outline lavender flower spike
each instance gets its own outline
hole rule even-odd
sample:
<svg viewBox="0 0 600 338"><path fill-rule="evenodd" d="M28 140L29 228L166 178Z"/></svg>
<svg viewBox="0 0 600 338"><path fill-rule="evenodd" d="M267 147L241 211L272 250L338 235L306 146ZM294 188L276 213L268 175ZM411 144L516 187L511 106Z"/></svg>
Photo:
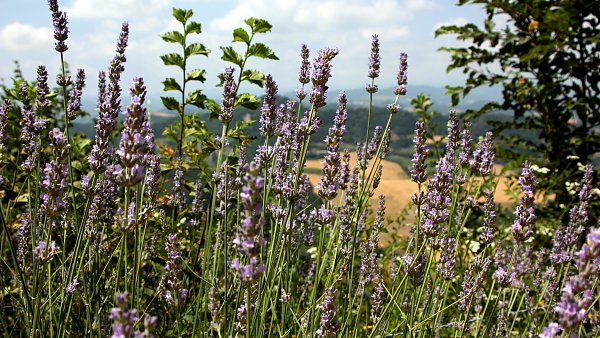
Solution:
<svg viewBox="0 0 600 338"><path fill-rule="evenodd" d="M371 50L371 54L369 58L369 66L368 77L372 79L371 83L366 85L366 91L371 94L377 93L378 89L377 85L373 85L373 80L379 76L380 70L380 63L379 44L379 40L377 35L373 35L372 37Z"/></svg>
<svg viewBox="0 0 600 338"><path fill-rule="evenodd" d="M325 293L323 302L320 307L322 312L320 328L316 331L317 337L321 338L324 337L335 337L337 332L339 329L339 323L335 319L336 312L335 299L335 292L336 290L332 288L328 288Z"/></svg>
<svg viewBox="0 0 600 338"><path fill-rule="evenodd" d="M76 118L76 114L80 111L81 107L81 97L83 88L85 84L85 73L83 69L78 69L77 72L76 79L74 83L74 89L69 92L69 98L67 108L67 116L69 120L73 120Z"/></svg>
<svg viewBox="0 0 600 338"><path fill-rule="evenodd" d="M407 70L408 66L407 61L407 54L403 52L403 53L400 54L400 63L399 70L397 76L397 86L394 91L395 96L396 95L406 95L407 91L406 84L407 86Z"/></svg>
<svg viewBox="0 0 600 338"><path fill-rule="evenodd" d="M46 96L50 93L50 90L47 83L48 75L46 68L42 65L39 65L37 71L37 81L36 88L37 94L35 107L38 112L43 111L49 108L49 101Z"/></svg>
<svg viewBox="0 0 600 338"><path fill-rule="evenodd" d="M334 124L330 129L325 141L327 145L327 154L323 162L324 166L322 180L317 186L319 196L327 200L332 200L337 195L337 191L340 187L342 167L341 158L339 153L339 149L343 137L346 131L347 112L346 107L347 101L345 92L341 92L338 99L338 108L334 120Z"/></svg>
<svg viewBox="0 0 600 338"><path fill-rule="evenodd" d="M234 70L232 67L228 67L225 69L223 86L222 103L221 112L219 115L219 119L223 124L228 123L232 120L233 116L233 112L236 95L236 86L233 75Z"/></svg>
<svg viewBox="0 0 600 338"><path fill-rule="evenodd" d="M331 62L333 59L340 51L336 48L327 48L319 52L313 63L313 73L311 79L313 86L310 96L310 101L316 109L325 106L326 95L327 85L326 87L327 82L331 76Z"/></svg>
<svg viewBox="0 0 600 338"><path fill-rule="evenodd" d="M299 73L299 82L303 84L306 84L310 82L310 73L309 50L305 43L303 44L301 48L301 56L302 60L301 67Z"/></svg>
<svg viewBox="0 0 600 338"><path fill-rule="evenodd" d="M276 103L275 101L278 89L277 85L270 74L265 77L265 95L263 100L263 104L261 109L260 124L260 131L262 136L273 136L276 128L275 122L277 114Z"/></svg>
<svg viewBox="0 0 600 338"><path fill-rule="evenodd" d="M57 42L55 42L55 50L61 53L65 52L68 48L65 42L68 37L69 30L67 26L68 22L67 16L65 12L60 11L58 5L57 0L48 0L49 7L52 12L52 16L54 29L54 37Z"/></svg>
<svg viewBox="0 0 600 338"><path fill-rule="evenodd" d="M310 73L309 50L304 43L301 48L301 56L302 60L300 69L299 74L299 81L303 86L296 90L296 94L299 100L303 100L305 98L306 94L304 89L304 85L310 82Z"/></svg>
<svg viewBox="0 0 600 338"><path fill-rule="evenodd" d="M534 198L533 194L536 183L536 178L531 167L531 163L526 160L523 166L521 177L520 177L518 182L522 189L524 195L520 198L519 203L515 211L516 218L512 227L512 232L515 240L523 242L530 238L533 234L533 229L535 217L534 204Z"/></svg>
<svg viewBox="0 0 600 338"><path fill-rule="evenodd" d="M120 159L120 164L115 167L115 173L120 183L124 186L134 186L142 180L145 172L145 158L148 154L148 150L152 148L147 142L146 136L150 128L146 114L146 110L143 106L146 94L146 89L142 78L135 77L130 92L132 97L130 105L125 113L125 127L122 132L119 149L115 153Z"/></svg>
<svg viewBox="0 0 600 338"><path fill-rule="evenodd" d="M242 265L240 259L235 259L231 266L237 273L241 281L248 284L251 284L259 279L266 268L259 260L259 255L264 239L261 234L262 228L265 221L262 215L262 204L261 197L264 184L264 178L260 176L261 168L257 162L251 162L247 167L247 172L245 176L245 185L241 188L240 197L243 206L242 217L238 233L233 242L238 249L239 253L247 257L246 265Z"/></svg>
<svg viewBox="0 0 600 338"><path fill-rule="evenodd" d="M42 203L42 208L49 216L58 217L66 210L65 191L67 184L67 176L69 172L69 168L66 164L70 148L64 135L58 128L54 128L49 134L51 145L54 152L55 158L45 165L43 172L41 184L42 191L41 195Z"/></svg>
<svg viewBox="0 0 600 338"><path fill-rule="evenodd" d="M368 77L373 79L379 76L380 70L380 62L381 60L379 52L379 40L378 35L374 34L372 37L371 50L371 54L369 58L369 68Z"/></svg>
<svg viewBox="0 0 600 338"><path fill-rule="evenodd" d="M410 170L412 180L417 183L422 183L427 180L426 161L428 151L429 151L425 143L426 142L424 122L418 120L415 127L415 135L413 139L414 145L414 149L411 169Z"/></svg>

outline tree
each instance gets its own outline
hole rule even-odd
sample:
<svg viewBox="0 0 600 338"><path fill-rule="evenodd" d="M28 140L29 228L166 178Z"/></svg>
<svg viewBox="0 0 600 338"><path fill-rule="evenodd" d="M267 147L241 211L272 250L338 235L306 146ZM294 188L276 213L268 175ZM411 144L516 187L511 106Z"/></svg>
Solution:
<svg viewBox="0 0 600 338"><path fill-rule="evenodd" d="M577 171L577 162L586 163L600 150L600 135L597 130L600 123L599 101L600 97L600 52L596 43L600 40L600 0L459 0L457 5L477 4L483 6L487 14L482 26L474 24L443 26L436 31L436 36L455 34L458 40L469 43L467 47L445 47L440 49L450 53L451 62L447 70L461 69L468 77L463 86L447 87L455 105L475 88L486 86L502 86L502 102L490 102L479 110L467 113L476 116L500 109L514 112L512 121L495 124L496 132L517 129L518 133L504 134L504 144L499 154L507 158L521 162L524 156L528 156L538 163L552 170L559 176L556 180L539 182L541 188L556 195L557 204L570 200L564 182L577 180L571 176ZM534 153L524 154L523 149L535 149Z"/></svg>

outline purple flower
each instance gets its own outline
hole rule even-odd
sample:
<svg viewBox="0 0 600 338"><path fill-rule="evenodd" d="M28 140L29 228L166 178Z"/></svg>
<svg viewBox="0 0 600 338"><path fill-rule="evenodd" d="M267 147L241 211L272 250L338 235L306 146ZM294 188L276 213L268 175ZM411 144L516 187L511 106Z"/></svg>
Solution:
<svg viewBox="0 0 600 338"><path fill-rule="evenodd" d="M37 166L37 162L39 155L39 143L38 139L40 132L45 128L45 123L43 119L36 116L31 105L31 103L28 97L28 89L25 82L21 82L20 94L23 105L21 108L21 143L23 152L25 153L27 157L21 164L23 169L28 172L32 172Z"/></svg>
<svg viewBox="0 0 600 338"><path fill-rule="evenodd" d="M160 167L160 155L151 155L149 162L148 168L145 179L145 191L147 195L154 204L158 198L160 187L160 180L161 176Z"/></svg>
<svg viewBox="0 0 600 338"><path fill-rule="evenodd" d="M484 259L477 257L468 267L465 272L462 284L462 289L459 295L460 298L458 306L461 312L467 312L470 308L471 300L479 298L476 294L479 293L485 276L491 262L488 256Z"/></svg>
<svg viewBox="0 0 600 338"><path fill-rule="evenodd" d="M414 149L412 161L412 165L410 171L412 180L417 183L422 183L427 180L426 161L428 151L429 151L426 145L426 132L424 126L424 122L418 121L415 126L415 135L413 139Z"/></svg>
<svg viewBox="0 0 600 338"><path fill-rule="evenodd" d="M222 324L223 320L220 315L220 307L218 291L215 287L211 287L208 297L208 309L211 314L211 327L212 327L218 330Z"/></svg>
<svg viewBox="0 0 600 338"><path fill-rule="evenodd" d="M397 74L397 85L394 91L394 95L406 95L407 91L407 70L408 66L407 61L407 53L400 53L400 59L399 70Z"/></svg>
<svg viewBox="0 0 600 338"><path fill-rule="evenodd" d="M387 106L387 110L390 114L394 114L398 113L398 112L400 108L398 104L388 104Z"/></svg>
<svg viewBox="0 0 600 338"><path fill-rule="evenodd" d="M448 127L448 132L446 148L446 152L451 159L453 159L457 148L458 148L459 135L460 133L458 123L458 119L455 110L450 110L449 115L449 119L447 129Z"/></svg>
<svg viewBox="0 0 600 338"><path fill-rule="evenodd" d="M576 292L573 288L572 281L570 280L565 283L562 293L561 299L554 308L559 317L559 321L562 328L567 331L575 331L587 318L588 309L591 305L594 299L593 294L591 290L586 290L579 298L576 294Z"/></svg>
<svg viewBox="0 0 600 338"><path fill-rule="evenodd" d="M232 120L237 88L233 77L234 69L231 67L226 67L224 75L222 102L221 112L219 115L219 120L224 123L228 123Z"/></svg>
<svg viewBox="0 0 600 338"><path fill-rule="evenodd" d="M317 337L335 337L339 328L340 324L335 318L337 310L335 304L335 294L336 290L333 288L326 288L325 295L323 301L320 306L322 312L320 328L316 331Z"/></svg>
<svg viewBox="0 0 600 338"><path fill-rule="evenodd" d="M69 171L68 165L66 163L70 148L64 135L58 128L54 128L48 135L54 153L54 157L50 162L46 164L43 170L41 184L42 192L40 196L42 200L42 208L50 217L59 217L67 208L65 198L67 183L67 178Z"/></svg>
<svg viewBox="0 0 600 338"><path fill-rule="evenodd" d="M135 77L130 91L131 95L131 103L125 113L126 117L124 122L125 126L122 132L120 144L116 154L120 160L120 164L116 166L115 174L122 185L128 187L134 186L142 180L145 173L145 168L146 156L150 155L149 151L153 146L147 143L146 137L150 129L146 114L146 108L143 107L146 94L146 89L142 78Z"/></svg>
<svg viewBox="0 0 600 338"><path fill-rule="evenodd" d="M454 271L456 264L456 238L448 237L445 233L439 240L439 247L441 248L439 265L438 267L438 271L445 280L451 280L454 276Z"/></svg>
<svg viewBox="0 0 600 338"><path fill-rule="evenodd" d="M97 122L95 126L96 130L95 143L88 158L91 169L96 173L104 172L109 164L108 160L112 152L110 145L112 134L115 128L116 120L121 110L121 101L120 96L122 91L119 83L121 75L125 68L123 64L126 60L124 54L128 39L128 22L123 22L121 32L117 43L116 54L111 63L108 74L108 87L106 84L106 75L103 71L99 73L98 98L97 106L98 114Z"/></svg>
<svg viewBox="0 0 600 338"><path fill-rule="evenodd" d="M69 294L73 294L76 290L76 289L79 284L78 280L76 279L75 278L72 282L68 283L68 284L65 288L65 292L67 292Z"/></svg>
<svg viewBox="0 0 600 338"><path fill-rule="evenodd" d="M49 101L47 96L50 92L47 82L48 76L45 66L39 65L37 71L37 77L36 90L37 94L36 101L36 111L44 111L49 108Z"/></svg>
<svg viewBox="0 0 600 338"><path fill-rule="evenodd" d="M451 163L449 157L444 155L438 162L434 176L429 182L427 188L423 205L421 223L421 229L424 235L430 238L434 238L439 234L442 224L448 220L449 214L449 207L451 202L450 193L450 189L452 180Z"/></svg>
<svg viewBox="0 0 600 338"><path fill-rule="evenodd" d="M494 153L494 148L493 135L491 132L487 132L484 137L479 143L473 153L473 158L471 161L471 168L478 171L480 175L486 175L490 174L493 167L495 154Z"/></svg>
<svg viewBox="0 0 600 338"><path fill-rule="evenodd" d="M337 192L340 187L341 161L339 150L343 136L345 135L346 129L347 112L346 107L347 101L345 93L341 92L338 99L338 108L335 115L333 125L330 129L325 141L327 145L327 154L323 162L324 167L321 181L317 186L319 196L326 200L332 200L337 196Z"/></svg>
<svg viewBox="0 0 600 338"><path fill-rule="evenodd" d="M55 42L55 50L61 53L65 52L68 48L65 42L68 37L69 30L67 26L68 22L66 13L60 11L58 5L57 0L48 0L49 7L52 12L52 16L54 29L54 37L57 42Z"/></svg>
<svg viewBox="0 0 600 338"><path fill-rule="evenodd" d="M303 85L309 83L310 81L310 69L309 54L309 50L308 48L304 43L301 47L301 59L302 57L301 65L299 73L299 82L303 84Z"/></svg>
<svg viewBox="0 0 600 338"><path fill-rule="evenodd" d="M261 247L264 242L261 232L265 221L262 215L262 191L264 187L264 178L260 176L261 167L255 162L251 162L246 169L246 174L244 178L245 183L240 192L240 198L243 208L239 229L236 237L233 242L240 254L246 257L246 265L242 264L240 259L235 259L232 264L232 268L236 271L241 281L249 285L257 281L265 270L265 266L258 260Z"/></svg>
<svg viewBox="0 0 600 338"><path fill-rule="evenodd" d="M325 106L326 92L328 88L326 84L331 76L331 62L333 59L340 51L336 48L326 48L328 49L321 50L313 62L313 73L311 79L313 87L310 96L310 101L316 109Z"/></svg>
<svg viewBox="0 0 600 338"><path fill-rule="evenodd" d="M403 257L404 266L404 271L408 276L411 283L415 286L419 286L423 283L424 279L424 271L426 267L427 263L427 258L425 254L421 254L416 260L412 253L408 252Z"/></svg>
<svg viewBox="0 0 600 338"><path fill-rule="evenodd" d="M371 53L369 59L369 66L368 77L373 79L378 77L380 72L380 60L381 60L379 52L379 42L378 35L372 35L371 49Z"/></svg>
<svg viewBox="0 0 600 338"><path fill-rule="evenodd" d="M472 125L468 120L464 125L464 128L461 133L462 134L461 141L461 151L458 156L459 162L463 167L469 167L470 161L470 155L472 143L472 135L470 129Z"/></svg>
<svg viewBox="0 0 600 338"><path fill-rule="evenodd" d="M549 324L545 329L544 327L543 333L538 336L541 338L553 338L560 334L561 330L561 329L558 323L553 322Z"/></svg>
<svg viewBox="0 0 600 338"><path fill-rule="evenodd" d="M167 257L164 273L159 284L158 293L168 305L178 304L184 301L187 295L188 290L181 287L181 277L183 273L183 268L181 254L181 244L176 234L167 235L167 240L165 243L165 249ZM172 297L175 293L177 297Z"/></svg>
<svg viewBox="0 0 600 338"><path fill-rule="evenodd" d="M77 72L76 79L74 83L74 87L69 93L68 103L67 108L67 115L69 120L73 120L76 118L76 114L80 111L81 107L81 98L82 92L85 82L85 74L83 69L78 69Z"/></svg>
<svg viewBox="0 0 600 338"><path fill-rule="evenodd" d="M145 330L143 332L135 331L134 326L139 320L139 317L137 313L137 309L128 309L128 293L115 293L115 303L116 307L114 307L110 310L109 319L113 320L111 338L132 338L130 337L148 338L155 337L149 332L156 327L157 319L156 317L152 317L147 314L144 317L144 326Z"/></svg>
<svg viewBox="0 0 600 338"><path fill-rule="evenodd" d="M184 207L186 200L185 192L183 187L184 181L183 163L180 158L177 162L175 173L173 180L173 198L171 201L171 205L175 206L181 209Z"/></svg>
<svg viewBox="0 0 600 338"><path fill-rule="evenodd" d="M381 279L377 279L375 290L371 297L373 302L372 304L370 318L372 323L375 324L379 321L381 313L385 299L385 291L383 287L383 283Z"/></svg>
<svg viewBox="0 0 600 338"><path fill-rule="evenodd" d="M512 227L512 232L515 240L523 242L530 238L533 234L533 229L535 218L533 190L536 184L536 178L531 167L531 163L525 160L523 167L521 176L518 181L524 195L520 198L519 203L514 213L516 217Z"/></svg>
<svg viewBox="0 0 600 338"><path fill-rule="evenodd" d="M2 164L2 160L3 158L2 154L4 150L5 146L5 142L8 136L7 132L8 120L8 114L12 109L12 105L9 100L5 100L0 106L0 164ZM0 185L2 182L2 178L0 175Z"/></svg>
<svg viewBox="0 0 600 338"><path fill-rule="evenodd" d="M33 250L33 255L38 261L39 259L40 264L45 264L51 261L54 255L58 252L59 248L53 240L48 246L46 241L39 241L36 246Z"/></svg>
<svg viewBox="0 0 600 338"><path fill-rule="evenodd" d="M265 83L265 93L261 110L260 121L260 129L261 135L265 137L273 135L275 131L276 127L276 107L275 103L277 92L277 85L270 74L266 76Z"/></svg>
<svg viewBox="0 0 600 338"><path fill-rule="evenodd" d="M494 194L492 189L483 191L483 194L485 197L485 202L483 206L484 217L483 219L484 225L482 230L481 239L484 244L488 244L492 243L495 237L496 231L496 212L494 200Z"/></svg>

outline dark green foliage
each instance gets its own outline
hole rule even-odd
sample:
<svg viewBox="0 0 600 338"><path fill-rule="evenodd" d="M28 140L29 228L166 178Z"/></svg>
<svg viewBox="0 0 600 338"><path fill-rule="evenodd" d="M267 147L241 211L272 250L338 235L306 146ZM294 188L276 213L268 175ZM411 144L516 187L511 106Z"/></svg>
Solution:
<svg viewBox="0 0 600 338"><path fill-rule="evenodd" d="M499 109L513 111L513 120L494 123L500 145L499 156L515 163L522 163L523 157L528 157L555 173L560 173L557 179L540 182L540 188L550 194L556 194L556 200L562 203L570 199L565 188L565 181L578 181L577 162L585 163L591 160L600 148L600 136L597 129L600 124L599 96L600 58L597 42L600 37L600 1L576 0L538 0L525 2L512 0L460 0L457 5L476 4L484 7L487 15L482 25L471 23L461 26L443 26L436 31L436 36L452 34L459 40L468 43L465 47L446 47L441 49L451 54L451 61L447 71L460 70L469 76L463 86L447 87L455 105L475 88L489 86L501 86L503 97L501 101L489 103L477 111L467 111L468 116L479 116ZM516 129L517 133L499 133L508 129ZM506 24L497 27L499 20L506 20Z"/></svg>

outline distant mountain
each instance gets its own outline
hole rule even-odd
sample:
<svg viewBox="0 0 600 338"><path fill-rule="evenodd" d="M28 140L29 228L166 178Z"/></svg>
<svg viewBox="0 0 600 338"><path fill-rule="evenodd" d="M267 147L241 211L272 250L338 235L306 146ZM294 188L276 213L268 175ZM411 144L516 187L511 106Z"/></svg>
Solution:
<svg viewBox="0 0 600 338"><path fill-rule="evenodd" d="M449 111L451 101L450 96L446 94L446 88L442 87L423 85L409 85L407 95L400 98L399 102L400 106L404 109L410 110L411 106L409 101L421 94L425 94L429 96L433 104L432 109L443 113ZM501 99L501 89L492 87L477 88L471 92L467 98L460 103L457 109L461 110L474 109L479 108L489 101ZM349 105L352 106L368 106L369 102L369 95L364 88L353 89L345 90ZM394 87L387 87L385 88L380 88L373 98L373 105L379 107L385 107L389 104L394 102L395 96L393 93ZM328 101L334 104L340 90L333 89L329 89ZM286 96L295 97L294 93L287 93Z"/></svg>

